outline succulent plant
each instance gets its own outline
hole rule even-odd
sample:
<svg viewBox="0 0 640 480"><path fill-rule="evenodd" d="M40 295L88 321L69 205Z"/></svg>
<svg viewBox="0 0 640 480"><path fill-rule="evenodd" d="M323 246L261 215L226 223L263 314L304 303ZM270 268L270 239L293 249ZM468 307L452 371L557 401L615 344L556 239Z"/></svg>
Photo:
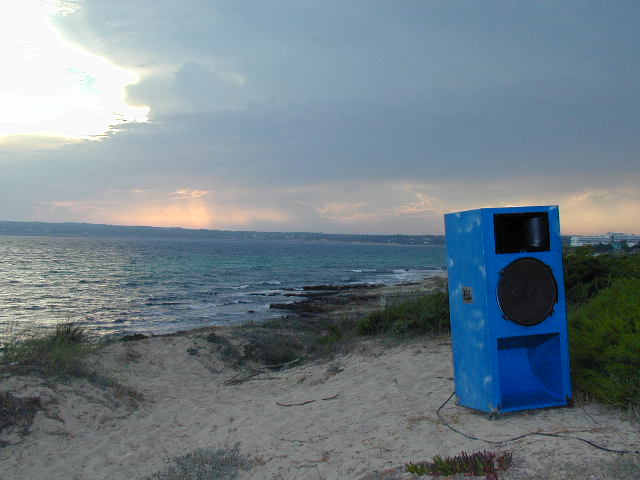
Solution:
<svg viewBox="0 0 640 480"><path fill-rule="evenodd" d="M460 473L470 476L484 476L488 480L498 479L497 472L506 470L512 463L512 454L509 452L503 452L497 453L486 450L469 454L465 452L452 457L447 457L435 456L431 462L426 462L410 463L405 466L407 472L419 475L452 475Z"/></svg>

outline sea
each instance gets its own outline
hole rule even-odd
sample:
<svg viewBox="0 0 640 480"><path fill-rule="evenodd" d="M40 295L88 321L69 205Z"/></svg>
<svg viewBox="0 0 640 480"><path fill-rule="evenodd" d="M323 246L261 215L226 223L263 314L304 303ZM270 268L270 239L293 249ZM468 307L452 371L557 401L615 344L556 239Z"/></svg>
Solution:
<svg viewBox="0 0 640 480"><path fill-rule="evenodd" d="M0 236L0 328L23 329L34 325L45 326L68 321L77 322L96 335L159 334L213 325L228 325L251 321L260 321L283 315L282 311L271 309L270 304L294 302L305 286L365 284L393 285L419 281L430 276L442 274L445 266L445 248L441 246L422 246L289 240L240 240L220 239L194 240L184 239L20 237Z"/></svg>

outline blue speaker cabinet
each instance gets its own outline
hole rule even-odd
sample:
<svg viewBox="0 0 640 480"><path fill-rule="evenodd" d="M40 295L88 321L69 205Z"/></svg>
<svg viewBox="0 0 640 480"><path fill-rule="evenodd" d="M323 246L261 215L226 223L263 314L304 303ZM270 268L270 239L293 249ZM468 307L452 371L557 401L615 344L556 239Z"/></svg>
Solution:
<svg viewBox="0 0 640 480"><path fill-rule="evenodd" d="M456 396L460 405L494 414L520 410L567 405L572 397L570 379L569 354L558 207L554 206L508 208L488 208L445 214L451 328Z"/></svg>

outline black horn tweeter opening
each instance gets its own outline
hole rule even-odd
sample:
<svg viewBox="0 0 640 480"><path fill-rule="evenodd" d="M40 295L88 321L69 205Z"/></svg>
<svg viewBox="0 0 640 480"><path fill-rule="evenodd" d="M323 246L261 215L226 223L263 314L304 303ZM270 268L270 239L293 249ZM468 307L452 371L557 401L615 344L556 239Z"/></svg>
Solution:
<svg viewBox="0 0 640 480"><path fill-rule="evenodd" d="M523 326L535 326L551 315L558 298L558 290L556 281L550 267L538 259L531 257L525 257L515 260L501 271L498 287L498 301L505 318Z"/></svg>

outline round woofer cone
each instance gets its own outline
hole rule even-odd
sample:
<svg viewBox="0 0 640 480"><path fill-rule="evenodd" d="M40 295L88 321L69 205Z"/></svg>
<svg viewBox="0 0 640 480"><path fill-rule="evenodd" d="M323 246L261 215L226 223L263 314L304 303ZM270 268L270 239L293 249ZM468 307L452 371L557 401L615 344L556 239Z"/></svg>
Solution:
<svg viewBox="0 0 640 480"><path fill-rule="evenodd" d="M558 296L557 284L550 267L533 257L524 257L516 260L511 263L501 271L498 287L498 302L506 318L522 326L531 326L539 324L546 318L551 315Z"/></svg>

